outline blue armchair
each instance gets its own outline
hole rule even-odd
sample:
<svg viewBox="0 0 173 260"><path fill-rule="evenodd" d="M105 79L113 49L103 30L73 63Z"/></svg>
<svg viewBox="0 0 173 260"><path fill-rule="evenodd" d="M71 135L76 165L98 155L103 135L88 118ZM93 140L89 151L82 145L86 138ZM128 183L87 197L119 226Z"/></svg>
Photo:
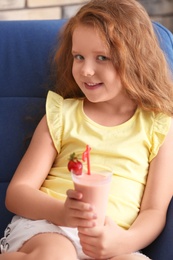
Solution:
<svg viewBox="0 0 173 260"><path fill-rule="evenodd" d="M51 58L58 39L58 33L64 23L64 20L54 20L52 21L1 21L0 24L0 206L0 237L3 237L3 232L6 226L11 219L12 213L8 212L4 203L6 190L12 176L27 147L28 137L31 136L38 122L45 112L44 107L47 90L51 88L51 81L49 73ZM166 225L160 236L149 246L142 251L154 260L173 260L173 248L171 244L173 241L173 200L169 207ZM161 47L164 51L171 69L173 73L173 35L165 28L157 23L153 23L155 30L160 42Z"/></svg>

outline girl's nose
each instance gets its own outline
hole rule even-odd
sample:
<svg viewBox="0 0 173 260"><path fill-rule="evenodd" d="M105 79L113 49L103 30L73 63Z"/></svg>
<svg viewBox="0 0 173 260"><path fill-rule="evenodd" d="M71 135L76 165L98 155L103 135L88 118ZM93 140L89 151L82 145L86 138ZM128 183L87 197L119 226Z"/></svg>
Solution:
<svg viewBox="0 0 173 260"><path fill-rule="evenodd" d="M95 70L93 66L91 65L93 64L88 63L84 63L81 69L81 74L86 77L90 77L94 75L95 74Z"/></svg>

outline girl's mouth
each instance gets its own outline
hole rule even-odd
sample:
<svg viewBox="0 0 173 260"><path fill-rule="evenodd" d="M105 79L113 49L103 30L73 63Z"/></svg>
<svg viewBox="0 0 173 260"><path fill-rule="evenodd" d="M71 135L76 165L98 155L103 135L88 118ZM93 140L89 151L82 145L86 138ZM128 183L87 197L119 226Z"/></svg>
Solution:
<svg viewBox="0 0 173 260"><path fill-rule="evenodd" d="M87 89L94 89L99 87L103 84L101 83L87 83L85 82L84 84Z"/></svg>

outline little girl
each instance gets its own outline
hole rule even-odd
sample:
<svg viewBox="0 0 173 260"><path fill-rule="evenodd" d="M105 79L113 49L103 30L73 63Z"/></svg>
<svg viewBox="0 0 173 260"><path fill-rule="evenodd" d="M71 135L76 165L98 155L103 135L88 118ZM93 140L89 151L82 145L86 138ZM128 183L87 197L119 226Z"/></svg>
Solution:
<svg viewBox="0 0 173 260"><path fill-rule="evenodd" d="M54 59L57 78L57 83L53 92L48 93L46 105L46 114L42 119L37 128L27 151L20 163L8 188L6 198L6 205L9 210L16 214L7 228L1 242L1 251L0 260L33 260L37 259L46 260L63 259L67 260L86 259L137 260L149 258L138 252L143 248L150 244L161 232L165 224L167 209L172 196L173 178L173 125L172 121L173 109L173 86L164 56L157 42L150 19L142 6L134 0L92 0L80 9L78 13L68 21L62 33L62 38ZM90 155L90 162L91 166L109 167L113 169L113 176L104 226L96 226L97 216L93 205L82 202L82 194L74 190L70 174L67 168L69 155L74 152L80 157L85 149L87 143L92 148Z"/></svg>

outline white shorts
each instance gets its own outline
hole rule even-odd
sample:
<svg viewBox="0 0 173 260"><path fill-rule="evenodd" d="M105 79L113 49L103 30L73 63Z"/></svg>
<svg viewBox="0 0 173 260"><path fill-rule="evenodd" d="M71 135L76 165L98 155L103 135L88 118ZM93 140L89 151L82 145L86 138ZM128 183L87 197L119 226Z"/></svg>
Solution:
<svg viewBox="0 0 173 260"><path fill-rule="evenodd" d="M14 216L11 222L7 227L4 233L4 237L0 240L1 253L8 252L15 252L19 250L26 241L27 241L34 236L41 233L56 233L61 234L68 238L70 240L71 240L76 249L77 255L79 259L90 259L88 256L83 253L82 248L79 241L78 232L76 228L60 227L53 224L45 220L32 220L17 216Z"/></svg>
<svg viewBox="0 0 173 260"><path fill-rule="evenodd" d="M28 219L18 216L14 216L11 222L7 227L4 233L4 237L0 240L0 249L1 253L10 252L16 252L21 248L24 243L34 236L38 234L45 233L56 233L61 234L68 238L73 244L76 249L78 259L82 260L83 259L92 259L83 253L82 248L79 241L78 232L77 228L60 227L53 224L45 220L32 220ZM137 252L136 252L135 254L141 254ZM146 259L150 259L147 256Z"/></svg>

